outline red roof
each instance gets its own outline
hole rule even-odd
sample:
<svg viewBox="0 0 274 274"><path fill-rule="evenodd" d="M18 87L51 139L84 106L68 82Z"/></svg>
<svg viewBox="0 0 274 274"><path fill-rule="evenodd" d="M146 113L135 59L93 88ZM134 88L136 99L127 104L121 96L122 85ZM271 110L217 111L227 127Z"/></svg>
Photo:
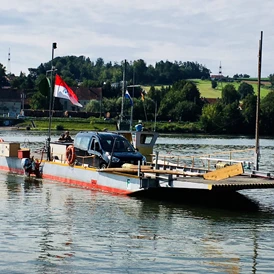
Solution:
<svg viewBox="0 0 274 274"><path fill-rule="evenodd" d="M72 87L72 89L75 93L77 96L79 100L100 100L102 92L102 88L101 87L95 88L77 87Z"/></svg>

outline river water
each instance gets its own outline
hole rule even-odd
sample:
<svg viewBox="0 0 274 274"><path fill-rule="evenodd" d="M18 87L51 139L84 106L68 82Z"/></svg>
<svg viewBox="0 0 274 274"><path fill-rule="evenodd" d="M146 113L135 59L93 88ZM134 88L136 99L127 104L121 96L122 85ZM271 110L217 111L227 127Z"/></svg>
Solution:
<svg viewBox="0 0 274 274"><path fill-rule="evenodd" d="M238 211L194 205L181 204L163 200L153 200L127 197L72 187L62 184L49 181L28 181L21 176L16 176L0 173L0 273L272 273L274 269L274 231L274 190L245 190L240 193L258 205L260 210L253 212ZM206 154L225 150L251 148L254 146L254 138L243 137L181 136L166 136L159 137L155 149L167 155L184 154ZM1 130L0 137L7 141L18 141L38 149L42 147L46 138L46 132L5 131ZM261 167L273 171L273 140L265 138L261 140ZM58 134L53 132L52 139L57 138Z"/></svg>

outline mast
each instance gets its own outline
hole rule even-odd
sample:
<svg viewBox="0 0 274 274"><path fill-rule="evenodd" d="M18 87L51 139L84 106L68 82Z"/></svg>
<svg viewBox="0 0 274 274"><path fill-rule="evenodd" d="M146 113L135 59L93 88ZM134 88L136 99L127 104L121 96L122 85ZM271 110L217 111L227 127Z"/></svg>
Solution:
<svg viewBox="0 0 274 274"><path fill-rule="evenodd" d="M261 37L259 41L259 45L258 64L258 92L257 96L256 115L256 119L255 138L255 170L259 171L259 158L260 154L259 141L259 123L260 105L260 95L261 77L261 72L262 54L262 47L263 31L261 31Z"/></svg>
<svg viewBox="0 0 274 274"><path fill-rule="evenodd" d="M124 98L126 86L125 80L126 68L126 59L124 60L123 75L123 80L122 95L121 111L121 114L120 121L123 121L124 104Z"/></svg>
<svg viewBox="0 0 274 274"><path fill-rule="evenodd" d="M135 76L134 65L133 68L133 83L132 88L133 86L132 96L132 100L134 100L134 94L135 80ZM130 125L130 131L132 130L133 116L133 105L132 103L131 110Z"/></svg>
<svg viewBox="0 0 274 274"><path fill-rule="evenodd" d="M50 69L51 75L50 93L49 98L49 128L48 132L47 147L47 160L50 161L51 159L51 151L50 147L51 135L51 129L52 119L53 97L53 74L54 66L53 68L54 51L57 47L57 43L55 41L52 45L52 50L51 67L51 71Z"/></svg>

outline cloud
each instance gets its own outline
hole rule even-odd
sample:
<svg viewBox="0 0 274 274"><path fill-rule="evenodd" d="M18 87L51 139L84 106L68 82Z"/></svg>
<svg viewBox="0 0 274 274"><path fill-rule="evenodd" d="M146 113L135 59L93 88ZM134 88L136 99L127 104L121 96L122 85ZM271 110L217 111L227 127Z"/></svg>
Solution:
<svg viewBox="0 0 274 274"><path fill-rule="evenodd" d="M100 57L107 61L114 61L144 59L148 65L162 60L179 61L196 61L211 69L213 73L217 73L221 61L224 75L232 76L236 73L246 73L257 77L257 60L260 32L264 30L263 51L263 60L262 75L267 76L273 72L272 65L273 54L272 49L274 41L272 26L272 11L274 7L272 0L264 0L263 4L257 1L215 0L206 1L200 0L185 1L177 0L145 0L105 0L97 1L93 0L67 1L40 0L34 5L32 0L11 0L1 3L0 9L0 29L1 33L0 56L0 63L10 68L13 73L18 74L22 71L28 73L28 67L37 67L42 63L48 62L51 58L51 48L52 42L57 42L56 56L74 55L78 56L83 55L94 60ZM11 62L7 63L9 47L11 52Z"/></svg>

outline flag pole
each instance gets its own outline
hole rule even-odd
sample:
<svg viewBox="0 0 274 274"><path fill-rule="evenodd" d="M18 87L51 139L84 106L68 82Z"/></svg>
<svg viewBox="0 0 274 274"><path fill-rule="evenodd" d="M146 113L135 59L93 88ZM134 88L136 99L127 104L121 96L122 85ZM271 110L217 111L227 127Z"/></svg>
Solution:
<svg viewBox="0 0 274 274"><path fill-rule="evenodd" d="M132 103L131 110L130 125L130 131L132 131L133 116L133 105ZM133 87L132 96L132 100L134 100L134 93L135 81L135 77L134 66L133 69Z"/></svg>
<svg viewBox="0 0 274 274"><path fill-rule="evenodd" d="M126 67L126 59L124 60L123 73L123 80L122 95L121 109L120 120L122 123L123 119L124 113L123 115L124 109L124 100L126 85L125 81Z"/></svg>
<svg viewBox="0 0 274 274"><path fill-rule="evenodd" d="M259 41L259 45L258 64L258 92L257 96L256 113L256 118L255 137L255 170L258 171L259 169L259 160L260 154L259 135L259 124L260 106L260 93L261 77L261 73L262 55L262 45L263 35L263 31L261 31L261 36Z"/></svg>
<svg viewBox="0 0 274 274"><path fill-rule="evenodd" d="M48 131L47 148L47 160L50 161L51 159L51 150L50 146L51 136L51 129L52 119L53 97L53 74L54 66L53 68L54 51L57 47L57 43L55 41L52 45L52 50L51 67L51 71L50 69L51 75L51 83L50 87L49 104L49 127Z"/></svg>

